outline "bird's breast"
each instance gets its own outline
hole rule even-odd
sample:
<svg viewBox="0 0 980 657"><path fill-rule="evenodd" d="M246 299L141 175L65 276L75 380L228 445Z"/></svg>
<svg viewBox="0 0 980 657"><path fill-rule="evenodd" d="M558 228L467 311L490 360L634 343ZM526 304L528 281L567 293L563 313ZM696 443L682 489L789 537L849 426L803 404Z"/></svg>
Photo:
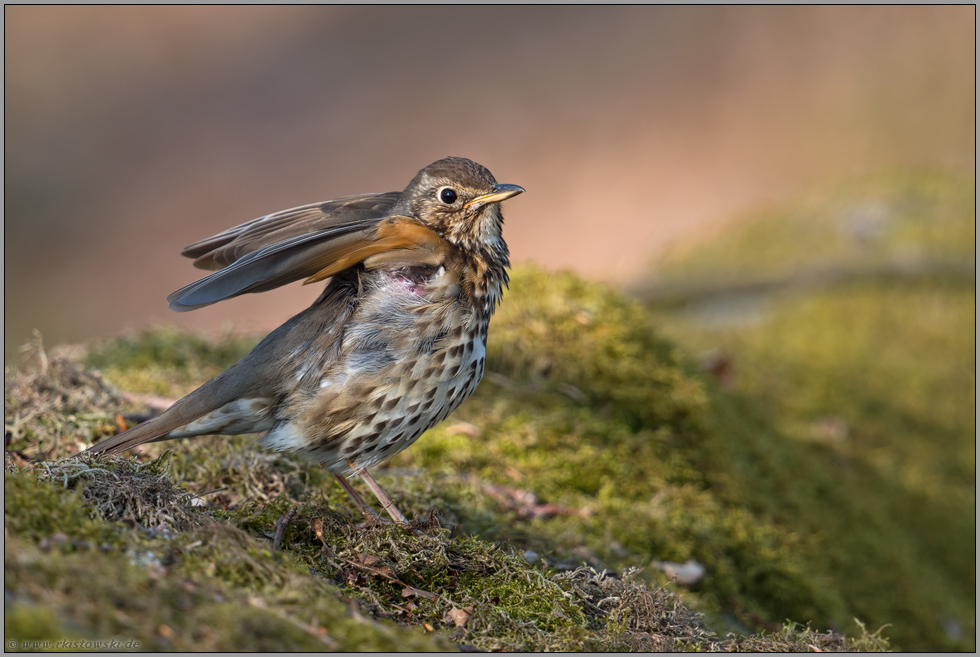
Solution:
<svg viewBox="0 0 980 657"><path fill-rule="evenodd" d="M485 369L487 322L460 291L457 278L440 266L428 272L409 267L386 272L366 289L357 308L345 326L338 358L306 392L292 414L293 418L271 432L265 443L283 449L298 449L335 471L349 470L351 464L364 468L393 456L416 440L423 432L447 416L476 389Z"/></svg>

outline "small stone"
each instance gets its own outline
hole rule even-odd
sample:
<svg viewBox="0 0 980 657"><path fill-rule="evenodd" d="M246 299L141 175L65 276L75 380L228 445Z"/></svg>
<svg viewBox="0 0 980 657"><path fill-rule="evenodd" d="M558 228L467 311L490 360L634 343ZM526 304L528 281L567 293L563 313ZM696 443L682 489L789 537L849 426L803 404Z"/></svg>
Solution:
<svg viewBox="0 0 980 657"><path fill-rule="evenodd" d="M478 427L470 423L460 421L446 428L446 433L450 435L464 435L471 438L480 438L482 434L482 430Z"/></svg>
<svg viewBox="0 0 980 657"><path fill-rule="evenodd" d="M845 441L849 436L849 426L845 419L838 416L824 416L812 422L810 426L810 432L812 437L816 440L827 442L836 443Z"/></svg>
<svg viewBox="0 0 980 657"><path fill-rule="evenodd" d="M671 579L684 586L691 586L701 580L706 575L706 568L695 560L691 559L682 564L671 562L654 561L652 566L663 571Z"/></svg>

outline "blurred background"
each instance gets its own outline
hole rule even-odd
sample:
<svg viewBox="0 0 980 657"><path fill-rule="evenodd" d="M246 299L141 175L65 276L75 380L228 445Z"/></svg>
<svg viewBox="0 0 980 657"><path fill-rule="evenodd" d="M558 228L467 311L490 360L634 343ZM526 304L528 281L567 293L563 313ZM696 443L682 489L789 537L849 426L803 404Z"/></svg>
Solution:
<svg viewBox="0 0 980 657"><path fill-rule="evenodd" d="M179 253L182 246L268 212L354 193L402 189L418 169L443 155L463 155L486 165L500 181L523 185L529 193L507 204L505 234L516 262L533 261L625 287L644 282L666 248L759 207L789 199L818 186L876 172L922 167L975 175L975 7L622 7L616 8L16 7L5 7L5 217L4 244L5 361L36 327L50 344L81 341L158 323L213 330L230 321L251 331L269 330L309 303L319 290L294 286L184 314L169 312L164 297L200 275Z"/></svg>

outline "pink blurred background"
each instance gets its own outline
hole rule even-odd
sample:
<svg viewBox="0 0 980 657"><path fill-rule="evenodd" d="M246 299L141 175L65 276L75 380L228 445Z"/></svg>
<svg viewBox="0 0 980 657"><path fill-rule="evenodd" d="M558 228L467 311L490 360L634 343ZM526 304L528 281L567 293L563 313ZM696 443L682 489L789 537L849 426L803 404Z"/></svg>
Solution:
<svg viewBox="0 0 980 657"><path fill-rule="evenodd" d="M314 299L320 286L294 286L181 315L168 311L165 295L199 276L179 251L185 245L264 213L353 193L402 189L419 168L445 155L464 155L485 164L501 182L521 184L529 193L507 203L505 234L516 261L532 261L624 286L643 278L666 246L749 210L840 179L898 169L935 168L975 175L975 7L618 7L614 8L54 7L7 7L5 11L5 203L4 258L5 358L38 327L49 345L91 339L161 322L212 331L228 321L254 332L273 328Z"/></svg>

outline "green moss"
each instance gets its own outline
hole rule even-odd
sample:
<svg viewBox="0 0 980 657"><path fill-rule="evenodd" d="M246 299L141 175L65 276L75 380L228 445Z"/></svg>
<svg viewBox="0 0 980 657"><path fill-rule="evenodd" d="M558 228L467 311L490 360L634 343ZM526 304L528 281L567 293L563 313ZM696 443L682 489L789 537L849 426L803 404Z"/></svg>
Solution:
<svg viewBox="0 0 980 657"><path fill-rule="evenodd" d="M16 637L16 643L12 646L8 643L7 647L19 650L32 647L35 642L42 644L51 641L53 637L67 638L68 634L62 628L52 609L42 606L30 604L13 604L5 608L4 618L5 630L5 636ZM25 641L30 643L25 647Z"/></svg>
<svg viewBox="0 0 980 657"><path fill-rule="evenodd" d="M265 504L282 496L295 500L301 499L311 490L315 490L328 482L328 476L320 467L294 455L258 450L256 436L222 436L197 438L171 443L177 447L173 452L171 473L175 483L202 495L213 505L225 508L234 507L248 501Z"/></svg>
<svg viewBox="0 0 980 657"><path fill-rule="evenodd" d="M142 331L134 336L123 337L98 343L88 350L84 360L86 366L100 369L121 387L129 391L164 395L173 394L175 389L188 392L203 381L213 377L245 355L258 341L254 338L229 332L217 337L182 332L172 327L160 327Z"/></svg>
<svg viewBox="0 0 980 657"><path fill-rule="evenodd" d="M116 414L133 409L114 388L96 373L86 370L63 358L49 362L38 337L28 345L34 352L41 364L33 371L4 369L4 406L5 450L14 452L29 453L34 457L53 459L59 458L118 430L120 421Z"/></svg>
<svg viewBox="0 0 980 657"><path fill-rule="evenodd" d="M275 593L237 589L219 576L210 578L195 570L190 577L182 577L182 568L174 565L172 570L158 561L139 562L131 556L128 560L113 554L90 552L62 555L46 554L18 544L6 550L5 575L7 589L31 592L33 599L72 623L82 637L104 640L137 641L144 650L321 650L325 648L345 650L402 650L429 649L439 646L419 633L379 624L373 631L363 631L330 587L309 577L304 581L287 570ZM27 607L13 606L14 626L7 626L7 637L19 640L60 637L27 620ZM171 541L168 546L157 546L158 551L174 560L173 551L181 551L179 544ZM240 546L221 543L220 548L239 552ZM219 553L202 546L203 553L220 559ZM197 541L182 544L184 552L201 540L196 534Z"/></svg>
<svg viewBox="0 0 980 657"><path fill-rule="evenodd" d="M716 490L755 513L768 515L803 539L797 544L811 571L823 574L846 604L829 610L838 623L856 615L873 624L894 623L888 632L905 647L957 646L942 626L952 620L969 633L972 626L975 523L973 509L973 476L972 376L966 365L955 375L961 355L972 361L972 345L921 352L916 366L888 354L928 346L915 332L917 301L937 301L935 292L881 288L876 284L860 284L782 303L769 322L758 327L701 333L689 324L677 329L690 344L723 348L738 365L737 395L717 406L724 426L743 427L701 454L700 467ZM940 294L951 306L970 307L973 301L954 290ZM948 335L968 335L972 328L953 322ZM777 430L760 426L757 420L763 413L774 418Z"/></svg>
<svg viewBox="0 0 980 657"><path fill-rule="evenodd" d="M114 460L69 477L69 487L15 469L10 487L22 506L6 520L13 543L8 589L70 623L85 637L130 636L151 649L313 649L453 648L453 642L488 649L561 650L745 649L886 648L888 642L867 636L852 617L921 627L917 614L884 612L876 595L908 571L909 561L874 540L874 531L891 522L872 508L853 505L852 493L882 485L880 475L864 461L844 463L820 443L799 439L751 394L721 391L680 348L651 329L647 310L609 289L574 277L521 266L490 332L487 378L475 395L451 418L375 474L421 535L390 526L357 528L360 519L332 476L290 454L259 452L254 437L213 437L144 446L143 460L172 451L163 477L163 459L125 467ZM160 331L99 346L89 357L115 385L176 397L220 370L246 348ZM35 394L75 365L57 361L42 378L21 377L8 386L7 423L18 423L23 457L65 456L92 437L78 425L59 434L44 427L65 417L65 401ZM112 484L124 474L139 501L152 482L195 522L155 521L148 514L113 515L105 510L125 506ZM707 576L687 587L670 583L657 564L689 560L702 564ZM105 552L96 540L46 552L56 532L81 536L94 527L107 532ZM117 393L93 403L110 433ZM297 505L278 552L270 548L277 521ZM89 375L59 387L112 390L102 379ZM37 516L71 517L82 510L72 534ZM118 614L117 599L139 600L136 615ZM862 638L855 644L840 634L809 629L834 625ZM879 559L897 574L884 578L868 565ZM902 613L911 611L912 594L893 607ZM43 496L17 492L29 485L47 490ZM579 566L623 572L615 578ZM863 553L853 559L835 541Z"/></svg>
<svg viewBox="0 0 980 657"><path fill-rule="evenodd" d="M854 270L871 273L890 263L916 268L926 257L951 264L972 264L976 232L974 220L975 182L937 172L916 172L849 181L794 203L758 211L720 228L715 236L676 246L651 272L651 281L660 286L699 284L720 287L777 279L807 271Z"/></svg>
<svg viewBox="0 0 980 657"><path fill-rule="evenodd" d="M100 522L92 518L90 508L85 505L79 491L71 491L51 481L40 481L31 473L15 469L4 473L4 526L8 535L36 543L46 541L51 545L70 550L76 544L95 546L119 543L118 527Z"/></svg>
<svg viewBox="0 0 980 657"><path fill-rule="evenodd" d="M327 582L314 576L289 553L271 553L267 542L259 541L234 526L212 522L179 534L103 525L90 518L79 493L38 481L30 473L12 472L5 477L5 528L8 532L5 554L5 588L16 595L7 612L7 637L12 640L61 639L74 635L86 639L138 641L143 649L308 650L328 648L346 650L413 650L447 646L422 635L387 624L367 623L375 627L366 630ZM66 635L56 619L65 619L74 631Z"/></svg>
<svg viewBox="0 0 980 657"><path fill-rule="evenodd" d="M677 255L663 266L663 279L683 276L724 281L755 271L761 277L794 274L817 262L831 271L849 261L907 263L903 276L868 275L837 279L838 283L792 289L775 287L771 295L754 297L751 314L731 312L739 305L700 296L685 307L662 306L653 315L658 328L691 350L728 363L724 381L731 391L717 397L720 425L731 430L729 441L712 441L697 462L713 488L755 515L766 514L800 538L798 548L809 569L827 579L843 602L831 616L838 625L856 615L874 625L893 624L886 632L907 650L972 649L975 618L975 288L972 268L952 275L949 266L973 261L975 238L974 185L969 181L925 175L919 178L892 178L856 184L837 195L736 224L704 248ZM780 265L766 256L761 233L779 234ZM841 230L856 221L872 222L866 235ZM821 251L823 241L847 243Z"/></svg>

